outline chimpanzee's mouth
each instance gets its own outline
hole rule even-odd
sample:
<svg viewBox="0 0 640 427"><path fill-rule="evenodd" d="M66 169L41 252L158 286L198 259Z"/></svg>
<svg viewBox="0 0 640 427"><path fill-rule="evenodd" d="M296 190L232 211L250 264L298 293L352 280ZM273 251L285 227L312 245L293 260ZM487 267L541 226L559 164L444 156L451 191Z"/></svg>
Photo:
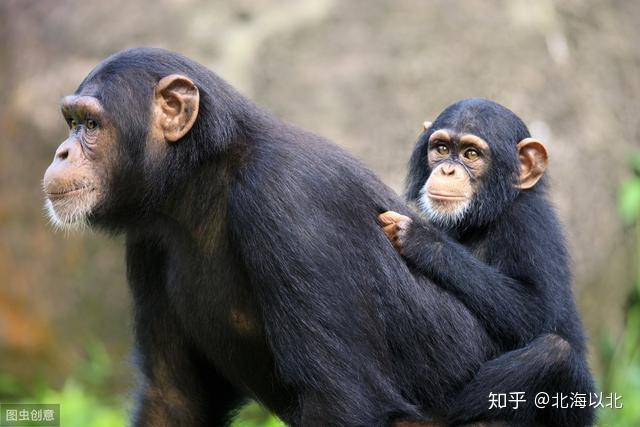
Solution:
<svg viewBox="0 0 640 427"><path fill-rule="evenodd" d="M87 184L82 186L69 188L57 191L47 191L47 198L52 199L64 197L70 195L79 193L90 188Z"/></svg>
<svg viewBox="0 0 640 427"><path fill-rule="evenodd" d="M63 228L67 229L86 224L86 219L96 204L98 199L98 193L95 188L88 183L83 185L65 186L52 185L50 189L46 189L46 195L45 208L52 224L58 228Z"/></svg>
<svg viewBox="0 0 640 427"><path fill-rule="evenodd" d="M436 200L447 201L461 201L466 199L467 198L463 195L455 194L435 193L429 192L428 194L429 198Z"/></svg>

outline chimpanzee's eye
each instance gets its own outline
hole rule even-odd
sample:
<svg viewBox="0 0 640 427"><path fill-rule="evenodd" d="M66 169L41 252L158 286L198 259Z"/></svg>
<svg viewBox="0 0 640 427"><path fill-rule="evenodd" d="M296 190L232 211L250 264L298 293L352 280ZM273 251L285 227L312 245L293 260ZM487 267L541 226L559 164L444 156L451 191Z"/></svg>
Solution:
<svg viewBox="0 0 640 427"><path fill-rule="evenodd" d="M88 119L86 122L86 125L87 129L93 129L97 127L97 125L96 121L92 119Z"/></svg>
<svg viewBox="0 0 640 427"><path fill-rule="evenodd" d="M465 151L464 154L463 154L465 158L472 161L476 160L479 156L480 155L478 151L477 150L472 148Z"/></svg>
<svg viewBox="0 0 640 427"><path fill-rule="evenodd" d="M75 130L77 127L77 121L75 119L71 119L69 122L69 125L70 129Z"/></svg>
<svg viewBox="0 0 640 427"><path fill-rule="evenodd" d="M446 145L442 144L438 144L436 147L436 149L437 153L441 155L445 155L449 154L449 149Z"/></svg>

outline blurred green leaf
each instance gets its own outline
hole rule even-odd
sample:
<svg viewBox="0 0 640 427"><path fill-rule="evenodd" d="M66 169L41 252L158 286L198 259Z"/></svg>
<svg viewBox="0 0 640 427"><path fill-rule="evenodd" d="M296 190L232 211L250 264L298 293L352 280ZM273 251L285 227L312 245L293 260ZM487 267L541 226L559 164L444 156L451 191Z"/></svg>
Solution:
<svg viewBox="0 0 640 427"><path fill-rule="evenodd" d="M640 153L635 153L637 154L633 155L631 162L633 171L634 171L636 175L640 176Z"/></svg>
<svg viewBox="0 0 640 427"><path fill-rule="evenodd" d="M621 217L625 224L632 224L640 215L640 179L633 179L622 184L619 197L619 209Z"/></svg>
<svg viewBox="0 0 640 427"><path fill-rule="evenodd" d="M56 403L60 404L61 421L61 426L70 427L113 427L126 425L126 411L122 409L122 405L114 404L111 405L101 401L97 398L86 391L83 386L78 383L74 380L70 379L65 384L61 391L50 390L43 396L41 402L35 403Z"/></svg>
<svg viewBox="0 0 640 427"><path fill-rule="evenodd" d="M599 411L599 425L606 426L640 426L640 359L640 300L638 296L640 292L640 270L633 285L626 310L625 328L621 337L615 341L609 336L603 338L600 343L600 355L604 368L601 377L602 391L608 394L614 393L621 397L622 409L604 408ZM636 250L640 250L640 193L640 152L632 158L632 166L636 175L620 187L619 208L622 220L627 224L635 223L636 238Z"/></svg>
<svg viewBox="0 0 640 427"><path fill-rule="evenodd" d="M276 417L269 413L266 409L256 402L251 402L240 409L237 416L234 419L231 425L233 427L286 427L284 423Z"/></svg>
<svg viewBox="0 0 640 427"><path fill-rule="evenodd" d="M19 383L16 379L10 376L0 372L0 397L5 396L13 396L25 393L25 389L24 385Z"/></svg>
<svg viewBox="0 0 640 427"><path fill-rule="evenodd" d="M103 343L99 341L93 341L86 345L85 349L86 353L86 359L77 369L74 376L79 382L97 387L107 382L112 373L113 369L111 359L107 350Z"/></svg>

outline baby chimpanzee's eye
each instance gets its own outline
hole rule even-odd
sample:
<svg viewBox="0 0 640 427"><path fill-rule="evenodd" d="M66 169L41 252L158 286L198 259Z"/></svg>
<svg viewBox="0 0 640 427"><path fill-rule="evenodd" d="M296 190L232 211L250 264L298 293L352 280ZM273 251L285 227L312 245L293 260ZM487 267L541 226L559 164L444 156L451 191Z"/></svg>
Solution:
<svg viewBox="0 0 640 427"><path fill-rule="evenodd" d="M463 155L466 159L473 161L477 159L480 155L478 151L475 149L469 149L465 151Z"/></svg>
<svg viewBox="0 0 640 427"><path fill-rule="evenodd" d="M445 145L443 144L439 144L435 146L437 153L441 155L445 155L449 154L449 148Z"/></svg>

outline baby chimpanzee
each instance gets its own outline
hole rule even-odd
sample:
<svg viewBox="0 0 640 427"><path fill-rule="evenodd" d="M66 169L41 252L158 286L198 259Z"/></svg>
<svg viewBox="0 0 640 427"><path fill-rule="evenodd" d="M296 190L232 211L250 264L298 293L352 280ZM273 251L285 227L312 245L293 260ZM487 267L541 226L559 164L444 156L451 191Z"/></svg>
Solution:
<svg viewBox="0 0 640 427"><path fill-rule="evenodd" d="M445 422L454 424L482 420L499 419L522 425L585 426L594 423L594 412L588 403L595 386L585 358L585 339L582 326L572 296L569 260L561 226L546 196L544 172L547 165L547 151L543 143L531 137L525 124L510 110L492 101L481 99L466 99L445 108L432 125L427 122L412 155L406 196L418 206L427 219L412 218L389 211L379 215L385 232L396 248L411 266L457 297L474 313L504 352L482 366L473 380L460 391ZM507 397L507 407L496 400L505 393Z"/></svg>

